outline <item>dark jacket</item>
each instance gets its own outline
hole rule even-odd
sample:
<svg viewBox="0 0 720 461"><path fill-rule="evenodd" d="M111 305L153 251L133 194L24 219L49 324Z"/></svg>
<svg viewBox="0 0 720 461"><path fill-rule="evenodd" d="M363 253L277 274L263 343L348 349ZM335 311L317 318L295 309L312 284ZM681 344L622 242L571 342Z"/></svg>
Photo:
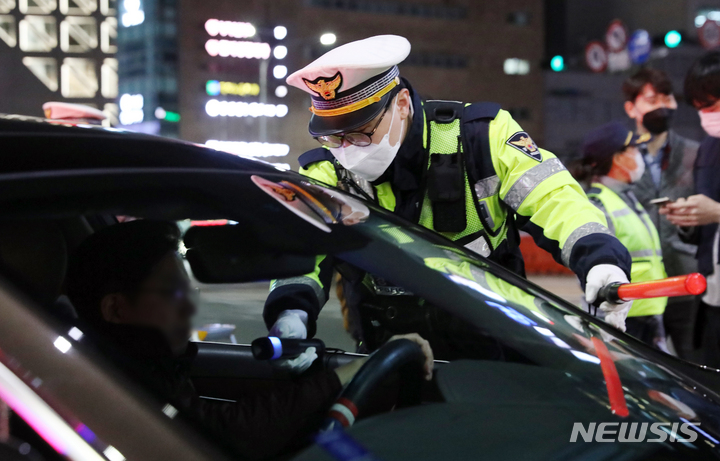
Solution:
<svg viewBox="0 0 720 461"><path fill-rule="evenodd" d="M242 457L252 459L272 456L291 448L299 448L318 428L328 410L341 390L341 384L334 370L295 380L284 387L250 395L233 402L206 400L199 397L190 378L190 371L197 352L197 346L190 342L185 353L179 357L175 357L159 331L150 328L120 325L107 325L97 338L90 336L93 346L97 348L125 373L145 386L163 403L169 402L180 410L180 415L203 426L204 430L221 439Z"/></svg>
<svg viewBox="0 0 720 461"><path fill-rule="evenodd" d="M681 241L678 235L676 227L665 218L659 215L659 207L648 203L655 198L668 197L672 200L682 197L687 197L694 194L693 167L696 160L699 143L695 141L685 138L670 130L666 147L661 150L661 179L659 187L655 185L649 168L647 168L641 179L633 185L633 192L647 212L658 231L662 247L664 265L668 276L673 276L687 274L696 271L697 264L694 258L697 248L693 245Z"/></svg>
<svg viewBox="0 0 720 461"><path fill-rule="evenodd" d="M718 177L720 173L720 138L707 137L700 146L694 169L695 190L696 194L702 194L720 203L720 181ZM713 273L713 245L717 224L711 224L698 227L688 240L698 244L697 256L698 264L698 271L705 275Z"/></svg>

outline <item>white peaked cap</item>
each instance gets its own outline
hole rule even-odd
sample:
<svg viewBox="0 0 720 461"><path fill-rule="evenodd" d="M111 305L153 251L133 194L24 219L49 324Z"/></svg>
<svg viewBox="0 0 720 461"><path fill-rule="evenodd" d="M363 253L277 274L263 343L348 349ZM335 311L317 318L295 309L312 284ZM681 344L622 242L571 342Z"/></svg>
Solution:
<svg viewBox="0 0 720 461"><path fill-rule="evenodd" d="M376 117L402 86L397 66L410 54L411 45L406 38L394 35L381 35L349 43L333 49L287 78L287 83L308 93L312 96L311 118L308 131L314 136L330 134L359 127Z"/></svg>
<svg viewBox="0 0 720 461"><path fill-rule="evenodd" d="M316 92L311 89L305 84L305 80L312 82L322 77L332 78L339 72L342 76L342 82L337 91L342 92L355 87L369 79L384 72L403 61L409 55L411 48L410 42L406 38L395 35L380 35L344 44L331 50L303 68L290 75L287 79L287 83L311 94L317 96Z"/></svg>

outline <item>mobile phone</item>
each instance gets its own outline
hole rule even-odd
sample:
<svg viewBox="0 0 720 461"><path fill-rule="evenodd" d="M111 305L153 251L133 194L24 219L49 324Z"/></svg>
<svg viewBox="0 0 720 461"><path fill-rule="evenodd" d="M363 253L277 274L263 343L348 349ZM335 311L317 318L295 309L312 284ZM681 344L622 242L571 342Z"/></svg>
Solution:
<svg viewBox="0 0 720 461"><path fill-rule="evenodd" d="M661 198L654 199L649 201L649 203L658 206L662 206L671 202L673 201L667 197L663 197Z"/></svg>

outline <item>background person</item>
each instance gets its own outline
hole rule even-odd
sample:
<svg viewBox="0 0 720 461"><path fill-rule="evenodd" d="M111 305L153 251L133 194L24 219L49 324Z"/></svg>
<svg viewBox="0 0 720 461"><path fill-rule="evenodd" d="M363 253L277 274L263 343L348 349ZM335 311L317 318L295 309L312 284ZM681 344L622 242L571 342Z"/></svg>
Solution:
<svg viewBox="0 0 720 461"><path fill-rule="evenodd" d="M695 141L682 137L672 129L672 120L677 107L677 102L673 94L672 84L666 73L658 69L642 68L623 82L622 91L625 98L624 108L628 116L633 120L636 133L653 135L649 142L638 145L647 166L641 178L632 184L632 190L650 218L659 233L665 270L668 276L684 275L697 271L695 256L698 247L681 241L675 226L658 213L659 207L649 202L654 199L667 197L672 200L690 195L694 192L692 172L699 144ZM692 340L697 302L693 296L669 298L663 317L666 331L678 356L689 359L694 348Z"/></svg>
<svg viewBox="0 0 720 461"><path fill-rule="evenodd" d="M697 339L702 341L702 364L720 368L720 271L718 267L718 223L720 219L720 160L720 52L713 51L706 54L696 61L690 69L685 79L685 97L698 111L702 127L708 135L701 144L694 169L695 190L697 194L686 198L680 198L674 202L663 207L660 212L667 215L668 220L678 226L692 228L690 232L684 232L685 238L698 244L697 258L699 271L708 278L708 288L702 299L698 313Z"/></svg>
<svg viewBox="0 0 720 461"><path fill-rule="evenodd" d="M592 180L587 196L606 216L609 227L629 251L632 258L631 281L642 282L665 278L660 240L654 224L633 192L631 186L642 177L645 167L638 145L650 138L649 134L635 135L619 122L611 122L592 131L585 137L582 148L582 162L572 170L579 182ZM664 327L662 318L668 298L653 298L634 301L625 321L627 333L654 347L667 352Z"/></svg>

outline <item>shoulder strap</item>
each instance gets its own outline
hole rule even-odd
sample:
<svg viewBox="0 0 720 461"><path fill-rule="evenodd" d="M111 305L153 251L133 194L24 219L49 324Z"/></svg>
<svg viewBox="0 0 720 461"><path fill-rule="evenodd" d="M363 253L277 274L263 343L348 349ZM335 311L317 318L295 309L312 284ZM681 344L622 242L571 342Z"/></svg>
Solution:
<svg viewBox="0 0 720 461"><path fill-rule="evenodd" d="M500 104L492 102L480 102L465 106L463 113L463 121L461 129L464 151L468 153L465 158L470 179L473 183L494 175L494 169L490 160L491 152L489 137L489 123L495 119L500 109Z"/></svg>
<svg viewBox="0 0 720 461"><path fill-rule="evenodd" d="M496 117L501 107L498 103L490 102L480 102L468 105L464 108L463 119L466 123L481 119L486 119L491 120Z"/></svg>
<svg viewBox="0 0 720 461"><path fill-rule="evenodd" d="M334 158L329 150L323 147L319 147L306 152L301 155L298 159L301 168L305 168L314 163L322 161L328 161L333 162Z"/></svg>

